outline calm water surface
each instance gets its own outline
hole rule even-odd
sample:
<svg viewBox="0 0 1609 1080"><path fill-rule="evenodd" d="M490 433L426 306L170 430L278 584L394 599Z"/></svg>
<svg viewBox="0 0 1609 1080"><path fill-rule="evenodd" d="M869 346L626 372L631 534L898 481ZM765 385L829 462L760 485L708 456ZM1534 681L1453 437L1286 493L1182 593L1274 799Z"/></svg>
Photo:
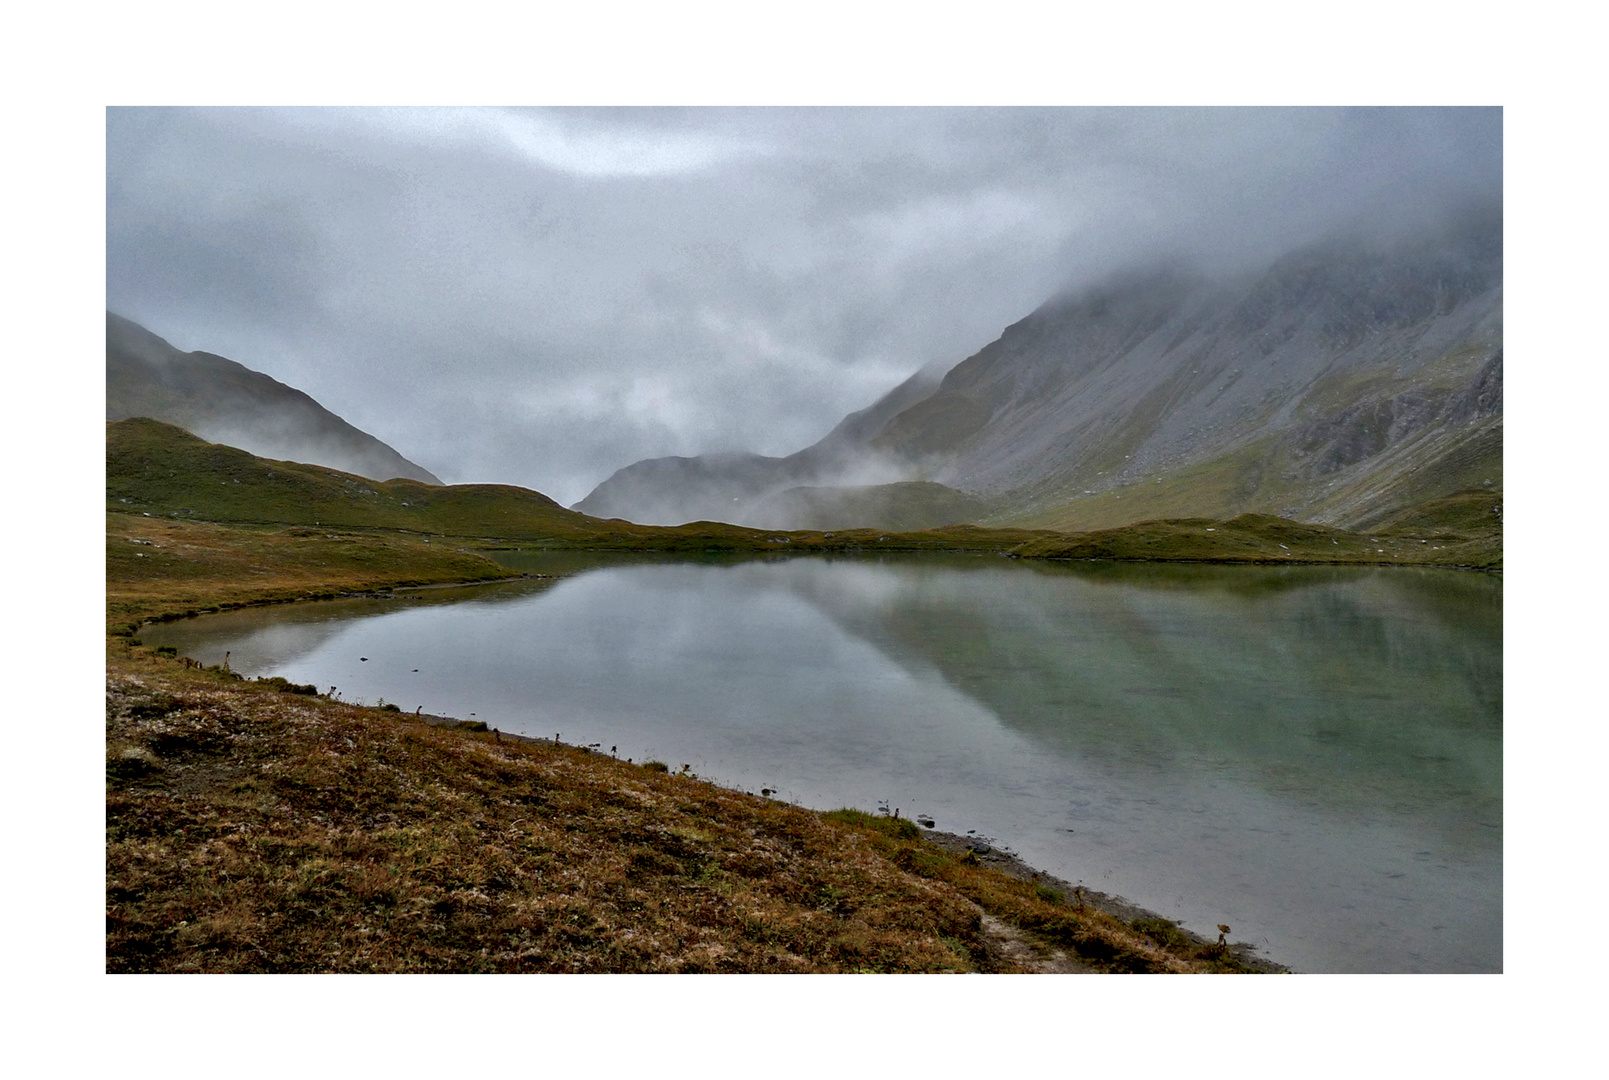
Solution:
<svg viewBox="0 0 1609 1080"><path fill-rule="evenodd" d="M528 555L521 568L572 576L371 601L342 601L224 614L146 629L141 636L212 664L229 649L234 670L338 687L342 698L481 720L507 731L618 747L621 758L656 759L753 791L766 786L807 807L900 807L903 816L932 815L941 829L993 837L1041 869L1129 899L1206 932L1222 921L1270 957L1303 971L1499 971L1502 967L1502 580L1479 574L1394 568L1030 565L987 556L699 561Z"/></svg>

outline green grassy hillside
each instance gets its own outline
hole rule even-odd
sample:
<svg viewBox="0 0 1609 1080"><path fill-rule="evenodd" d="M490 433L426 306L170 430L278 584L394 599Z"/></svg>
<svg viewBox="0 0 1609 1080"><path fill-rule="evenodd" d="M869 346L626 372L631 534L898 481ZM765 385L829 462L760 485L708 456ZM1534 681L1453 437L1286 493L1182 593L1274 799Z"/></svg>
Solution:
<svg viewBox="0 0 1609 1080"><path fill-rule="evenodd" d="M385 545L371 535L361 559L356 548L316 558L311 572L363 579L440 580L451 565L473 579L491 574L480 562L462 565L429 548L432 537L449 540L463 555L509 547L794 553L875 550L1007 551L1023 557L1229 561L1305 561L1452 565L1491 568L1501 567L1501 494L1477 489L1422 505L1366 533L1298 523L1269 515L1246 514L1224 522L1209 516L1175 517L1083 533L957 525L919 531L843 530L757 530L710 521L661 528L593 518L564 508L539 493L506 485L427 486L407 479L378 483L322 467L261 459L234 448L207 443L178 428L144 418L107 424L107 510L120 521L201 522L247 529L230 541L209 536L202 545L238 543L266 565L285 565L291 578L302 579L298 550L352 540L346 533L395 534ZM108 574L141 556L113 543Z"/></svg>
<svg viewBox="0 0 1609 1080"><path fill-rule="evenodd" d="M519 575L484 556L451 543L428 543L414 534L368 531L327 532L325 527L226 525L109 512L106 529L106 607L108 632L131 635L144 619L189 615L229 607L315 598L387 588L492 580Z"/></svg>
<svg viewBox="0 0 1609 1080"><path fill-rule="evenodd" d="M446 537L472 548L524 546L693 551L811 551L947 549L954 550L1003 550L1039 535L1031 530L965 528L906 533L876 529L764 531L705 520L674 527L645 526L614 519L599 519L568 510L538 492L509 485L428 486L408 479L378 482L319 466L261 459L232 447L208 443L177 427L141 417L106 424L106 503L109 514L242 526L301 526L329 530L378 530L409 534L417 538Z"/></svg>
<svg viewBox="0 0 1609 1080"><path fill-rule="evenodd" d="M1501 494L1482 489L1467 489L1413 506L1382 521L1377 527L1380 532L1404 535L1458 537L1500 542L1503 525L1503 506Z"/></svg>
<svg viewBox="0 0 1609 1080"><path fill-rule="evenodd" d="M1156 476L1137 479L1089 495L1059 487L1000 500L1002 508L982 523L1069 532L1112 528L1147 519L1206 517L1228 518L1247 512L1294 518L1356 530L1369 529L1405 508L1463 489L1483 487L1500 497L1503 478L1503 424L1500 415L1454 431L1430 433L1401 443L1356 466L1337 472L1316 489L1289 440L1271 435L1230 452Z"/></svg>
<svg viewBox="0 0 1609 1080"><path fill-rule="evenodd" d="M109 312L106 317L106 420L151 417L268 458L292 457L379 479L403 477L440 485L439 478L367 432L359 430L303 392L221 356L203 352L183 352L138 324Z"/></svg>
<svg viewBox="0 0 1609 1080"><path fill-rule="evenodd" d="M1455 566L1497 570L1502 566L1501 495L1477 490L1461 492L1409 510L1378 529L1365 533L1305 524L1267 515L1243 514L1227 521L1202 518L1145 521L1114 529L1036 538L1012 550L1014 556L1029 558L1238 562L1318 562Z"/></svg>
<svg viewBox="0 0 1609 1080"><path fill-rule="evenodd" d="M108 423L106 469L108 510L221 522L295 524L395 529L448 535L517 537L593 535L610 530L604 523L567 510L540 493L505 485L462 485L439 487L404 479L381 482L313 465L263 459L229 446L209 443L179 428L150 419L137 418Z"/></svg>

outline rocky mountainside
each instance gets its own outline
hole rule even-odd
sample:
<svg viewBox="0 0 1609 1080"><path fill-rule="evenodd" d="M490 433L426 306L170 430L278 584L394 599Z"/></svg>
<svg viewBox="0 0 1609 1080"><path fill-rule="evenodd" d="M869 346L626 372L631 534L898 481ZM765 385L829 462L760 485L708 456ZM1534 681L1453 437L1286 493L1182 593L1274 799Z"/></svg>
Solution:
<svg viewBox="0 0 1609 1080"><path fill-rule="evenodd" d="M908 384L843 424L821 443L789 458L747 460L739 492L729 460L667 459L630 466L590 494L582 508L608 501L612 514L629 518L649 508L631 499L627 478L652 476L656 513L683 499L714 510L704 496L719 489L737 521L770 505L788 488L810 485L815 528L883 524L863 519L876 499L856 468L901 481L920 481L970 497L974 522L1073 529L1106 527L1149 518L1259 512L1347 526L1367 526L1414 503L1468 487L1502 486L1502 221L1493 211L1392 246L1338 240L1293 253L1260 273L1225 282L1171 268L1130 275L1053 299L933 384ZM862 520L829 520L827 489L853 485L840 508ZM787 463L816 462L819 471L801 480Z"/></svg>
<svg viewBox="0 0 1609 1080"><path fill-rule="evenodd" d="M204 352L182 352L134 322L107 312L107 421L146 417L177 425L208 441L238 447L260 457L317 464L377 480L409 478L433 485L442 481L384 443L329 412L308 395L229 359Z"/></svg>

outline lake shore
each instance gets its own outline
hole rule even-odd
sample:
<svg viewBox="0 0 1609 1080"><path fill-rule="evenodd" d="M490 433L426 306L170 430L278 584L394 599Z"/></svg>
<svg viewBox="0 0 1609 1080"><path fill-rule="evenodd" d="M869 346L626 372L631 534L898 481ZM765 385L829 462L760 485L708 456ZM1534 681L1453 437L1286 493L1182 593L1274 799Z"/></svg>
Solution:
<svg viewBox="0 0 1609 1080"><path fill-rule="evenodd" d="M1163 936L1173 936L1190 942L1197 951L1216 949L1216 941L1189 930L1160 914L1138 906L1121 897L1074 884L1030 865L1008 851L970 836L924 829L922 838L954 854L973 853L979 862L993 870L1060 894L1076 905L1108 915L1131 925L1142 925ZM1258 954L1251 944L1229 940L1227 950L1247 971L1259 973L1290 973L1290 969L1274 960ZM1059 970L1078 970L1072 967Z"/></svg>
<svg viewBox="0 0 1609 1080"><path fill-rule="evenodd" d="M246 528L108 514L108 682L132 674L183 707L143 718L108 714L109 795L108 913L133 928L108 959L119 970L408 970L533 970L531 959L488 965L457 947L415 937L412 946L380 957L353 944L330 951L302 943L278 954L261 947L247 959L225 943L170 951L177 923L150 913L156 895L113 880L113 806L161 806L159 816L189 813L168 796L190 786L196 769L219 781L247 766L237 759L212 761L163 729L173 718L208 712L207 700L230 699L235 736L217 735L223 745L283 711L286 694L263 699L256 688L221 673L190 669L136 645L140 624L240 606L474 586L523 576L475 551L380 534ZM919 833L913 824L863 816L849 822L674 776L656 775L581 748L463 729L460 721L441 716L443 761L449 778L472 747L489 743L500 753L542 752L601 771L585 801L614 785L607 770L624 768L634 791L666 784L706 790L721 806L708 810L723 827L713 831L699 814L673 826L700 836L714 835L731 821L769 812L725 800L749 800L793 816L783 831L823 828L860 835L858 855L827 857L811 873L831 895L856 896L855 868L869 844L909 890L946 886L950 900L928 902L925 914L898 917L928 928L916 937L951 941L943 955L906 943L836 954L809 933L803 953L756 953L740 932L713 943L717 964L676 947L614 963L585 950L554 970L691 970L1278 971L1281 966L1233 944L1226 949L1120 899L1078 889L996 850L978 853L967 838ZM358 732L428 729L394 713L319 698L290 697L298 709L350 730L349 739L362 746ZM275 797L321 791L324 801L339 798L293 740L276 743L276 759L304 761L306 772L274 780ZM410 882L392 901L460 904L395 862L392 877ZM263 925L299 909L294 895L236 897ZM783 898L784 924L809 925L823 902L833 918L854 917L830 899L813 905L797 895ZM201 787L203 816L232 817L234 794ZM614 890L592 899L605 911L632 882L616 861L604 875ZM673 856L682 876L735 855L729 848L709 857ZM190 843L183 825L154 832L176 857ZM676 910L687 899L657 886L639 895ZM163 907L179 912L194 907L185 888L163 892ZM373 759L340 751L344 766L364 776ZM631 922L622 918L611 925L616 942L632 938ZM658 836L667 825L650 814L641 827ZM541 906L555 898L538 890L520 901ZM314 863L330 854L322 840L309 848ZM275 829L271 814L249 823L253 829ZM350 827L374 840L374 826L359 820ZM248 863L248 877L262 878L266 868ZM421 773L412 779L423 787L435 782ZM956 921L955 902L971 913ZM585 819L569 819L585 836ZM466 824L450 814L454 832ZM128 910L118 896L138 900Z"/></svg>
<svg viewBox="0 0 1609 1080"><path fill-rule="evenodd" d="M1137 924L1195 958L1210 954L1217 941L1189 933L1156 912L1146 911L1119 898L1079 892L1077 888L995 850L979 852L970 849L976 841L958 837L951 841L941 834L933 836L933 846L963 860L969 858L978 868L1000 872L1077 910L1103 915L1132 930ZM233 589L221 585L200 598L202 603L193 609L169 603L150 614L153 619L182 617L193 611L333 597L400 597L413 593L424 595L504 581L569 577L569 573L524 573L500 567L506 577L393 583L357 582L338 590L307 590L299 594L237 600ZM986 912L977 933L983 955L1012 958L1003 970L1060 971L1092 970L1084 959L1051 941L1038 940L1032 947L1021 946L1011 925ZM582 758L595 748L572 746L543 737L523 738L506 733L478 732L482 724L446 716L428 718L421 715L416 719L436 722L434 726L458 729L459 734L520 746L548 748ZM1236 970L1259 971L1284 970L1278 963L1253 955L1248 949L1231 947L1220 957L1232 960ZM119 639L109 637L109 648ZM998 958L989 963L1007 964ZM121 638L127 645L134 639Z"/></svg>
<svg viewBox="0 0 1609 1080"><path fill-rule="evenodd" d="M472 730L445 716L435 723L183 664L118 638L107 639L107 971L225 971L839 971L1264 971L1232 950L1217 950L1076 901L1054 887L923 837L912 822L847 811L820 813L562 744Z"/></svg>
<svg viewBox="0 0 1609 1080"><path fill-rule="evenodd" d="M1096 911L1130 925L1145 925L1159 934L1190 942L1197 952L1215 949L1218 942L1189 930L1161 914L1138 906L1119 896L1077 885L1023 861L996 841L923 827L918 821L921 839L957 857L972 860L984 867L1055 894L1081 909ZM438 715L416 714L417 718L435 726L490 733L496 741L567 749L574 752L611 756L594 747L569 744L557 738L549 739L498 731L482 722ZM1095 973L1099 970L1063 949L1047 948L1015 948L1019 958L1033 971L1048 973ZM1230 941L1226 949L1246 971L1261 973L1290 973L1290 969L1274 960L1257 954L1254 945ZM998 938L997 946L1009 951L1020 944L1020 936L1012 933L1010 926L998 925L984 930Z"/></svg>

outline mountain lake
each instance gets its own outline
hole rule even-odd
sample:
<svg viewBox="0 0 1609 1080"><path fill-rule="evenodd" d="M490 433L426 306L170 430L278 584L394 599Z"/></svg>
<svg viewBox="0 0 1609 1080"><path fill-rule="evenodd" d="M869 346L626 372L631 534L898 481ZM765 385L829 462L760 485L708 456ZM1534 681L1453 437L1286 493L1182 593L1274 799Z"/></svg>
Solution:
<svg viewBox="0 0 1609 1080"><path fill-rule="evenodd" d="M988 841L1067 881L1121 896L1212 938L1221 922L1265 956L1303 972L1502 971L1502 578L1473 572L1403 568L1025 562L995 556L671 557L502 552L504 563L543 577L490 585L243 610L143 628L141 637L212 665L225 657L244 676L279 675L352 701L483 721L499 729L690 768L698 777L820 809L883 807Z"/></svg>

